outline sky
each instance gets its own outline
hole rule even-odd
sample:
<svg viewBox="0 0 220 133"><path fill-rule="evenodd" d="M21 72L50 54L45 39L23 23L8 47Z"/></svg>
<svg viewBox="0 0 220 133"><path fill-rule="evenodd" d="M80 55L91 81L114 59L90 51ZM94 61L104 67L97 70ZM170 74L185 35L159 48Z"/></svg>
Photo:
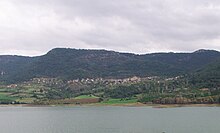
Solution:
<svg viewBox="0 0 220 133"><path fill-rule="evenodd" d="M32 56L43 55L53 48L66 48L89 49L102 49L141 54L157 52L191 52L200 49L209 49L220 50L220 0L0 0L0 55L8 54L13 55L19 55Z"/></svg>

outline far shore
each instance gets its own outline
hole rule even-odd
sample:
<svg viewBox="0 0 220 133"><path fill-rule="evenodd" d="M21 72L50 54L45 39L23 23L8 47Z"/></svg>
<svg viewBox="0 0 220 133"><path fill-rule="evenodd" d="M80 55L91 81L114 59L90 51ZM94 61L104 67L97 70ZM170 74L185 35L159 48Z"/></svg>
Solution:
<svg viewBox="0 0 220 133"><path fill-rule="evenodd" d="M187 107L220 107L220 104L149 104L137 103L121 104L108 104L98 103L95 103L91 104L64 104L48 105L31 104L0 104L0 107L60 107L58 106L63 107L61 106L66 107L81 107L79 106L86 107L96 107L109 106L126 107L144 107L161 108L170 108Z"/></svg>

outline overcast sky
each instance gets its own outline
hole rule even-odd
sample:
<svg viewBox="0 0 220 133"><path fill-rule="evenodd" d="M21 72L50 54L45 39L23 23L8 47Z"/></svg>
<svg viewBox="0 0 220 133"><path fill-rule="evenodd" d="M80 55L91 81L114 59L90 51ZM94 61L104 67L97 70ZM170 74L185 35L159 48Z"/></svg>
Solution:
<svg viewBox="0 0 220 133"><path fill-rule="evenodd" d="M220 50L220 0L0 0L0 54L13 54L34 56L44 54L51 49L56 47L75 48L98 49L104 49L124 52L141 53L164 52L172 51L173 52L179 52L194 51L201 48Z"/></svg>

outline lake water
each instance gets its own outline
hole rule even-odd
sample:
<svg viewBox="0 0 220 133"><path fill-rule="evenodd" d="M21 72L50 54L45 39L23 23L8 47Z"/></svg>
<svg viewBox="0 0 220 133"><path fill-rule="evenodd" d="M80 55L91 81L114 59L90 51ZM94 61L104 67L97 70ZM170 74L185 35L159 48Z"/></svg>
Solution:
<svg viewBox="0 0 220 133"><path fill-rule="evenodd" d="M160 133L164 132L169 133L220 133L220 107L193 107L171 108L163 108L141 107L0 107L0 133Z"/></svg>

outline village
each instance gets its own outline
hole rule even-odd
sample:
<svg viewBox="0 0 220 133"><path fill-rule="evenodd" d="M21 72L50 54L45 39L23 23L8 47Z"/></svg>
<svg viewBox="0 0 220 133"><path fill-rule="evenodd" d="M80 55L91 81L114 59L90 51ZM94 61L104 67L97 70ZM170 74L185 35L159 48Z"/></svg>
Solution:
<svg viewBox="0 0 220 133"><path fill-rule="evenodd" d="M117 101L124 101L131 99L136 102L156 104L210 104L219 102L219 95L220 88L196 88L194 89L189 86L187 81L184 80L181 76L164 78L155 76L147 77L140 77L135 76L127 78L86 78L70 80L67 81L56 78L34 78L31 80L23 83L17 84L3 85L0 88L1 95L6 95L6 99L12 99L11 102L24 103L46 104L79 103L86 103L101 102L102 100L107 101L110 99L120 99ZM83 101L82 99L77 99L77 97L83 97Z"/></svg>

